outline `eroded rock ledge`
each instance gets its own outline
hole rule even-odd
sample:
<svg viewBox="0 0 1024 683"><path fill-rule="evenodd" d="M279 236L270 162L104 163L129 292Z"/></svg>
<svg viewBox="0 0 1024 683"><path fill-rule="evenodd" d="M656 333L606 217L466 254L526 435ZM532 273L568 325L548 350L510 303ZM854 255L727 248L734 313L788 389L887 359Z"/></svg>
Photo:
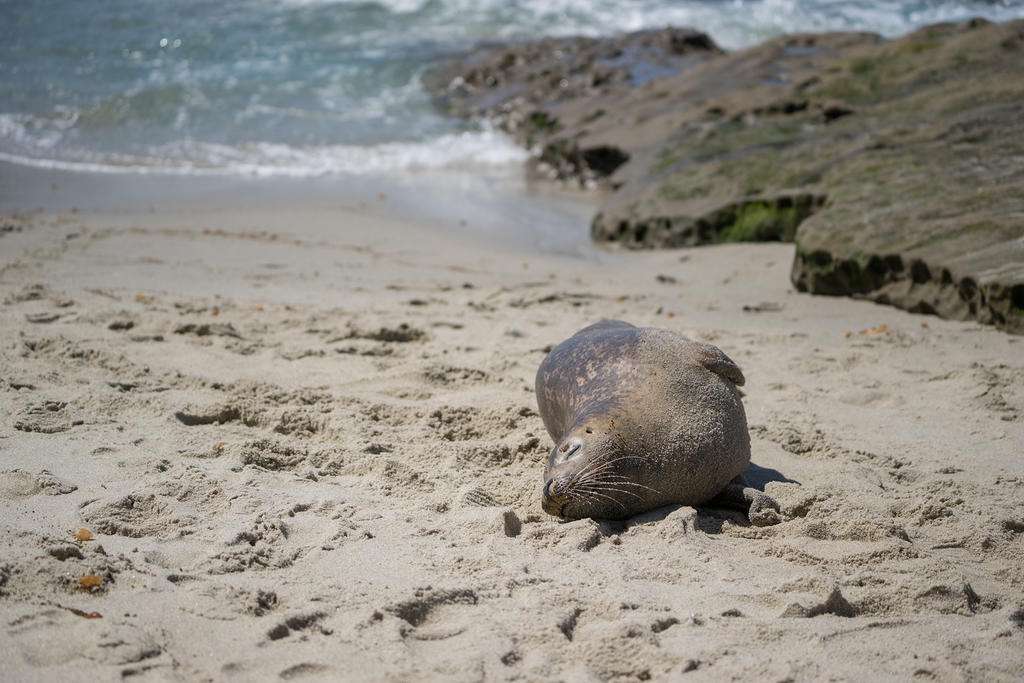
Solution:
<svg viewBox="0 0 1024 683"><path fill-rule="evenodd" d="M465 116L490 118L534 152L534 168L554 178L612 190L592 222L592 238L635 248L674 247L742 240L793 240L798 244L791 277L797 289L819 294L860 296L919 312L992 323L1011 332L1024 333L1024 78L1024 20L997 25L974 21L925 27L893 41L866 32L784 36L743 51L724 53L706 35L682 28L643 32L600 40L572 38L484 48L438 71L426 80L451 110Z"/></svg>

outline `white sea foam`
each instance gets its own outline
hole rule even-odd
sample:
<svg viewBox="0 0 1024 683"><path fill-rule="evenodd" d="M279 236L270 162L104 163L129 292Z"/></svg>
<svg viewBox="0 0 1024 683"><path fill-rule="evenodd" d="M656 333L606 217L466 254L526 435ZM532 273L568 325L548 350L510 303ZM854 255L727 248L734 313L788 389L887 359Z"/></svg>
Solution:
<svg viewBox="0 0 1024 683"><path fill-rule="evenodd" d="M443 31L456 35L473 25L488 29L493 35L506 38L577 35L597 36L673 25L696 28L709 34L722 46L731 49L746 47L778 34L835 30L874 31L888 37L904 34L923 24L966 19L979 14L999 22L1024 16L1024 7L1019 0L999 0L970 3L939 0L879 0L724 0L717 2L706 0L631 0L564 0L554 3L549 0L443 0L434 4L420 0L377 0L375 4L397 15L423 11L425 21L418 29L426 35L441 37ZM294 4L308 5L335 4L337 0L288 0Z"/></svg>
<svg viewBox="0 0 1024 683"><path fill-rule="evenodd" d="M703 0L686 0L670 3L659 0L639 0L625 4L617 0L568 0L555 4L545 0L524 0L519 4L537 16L549 16L553 33L560 35L579 33L587 35L603 35L623 31L633 31L670 25L692 27L705 32L726 49L739 49L783 33L812 32L843 30L873 31L891 37L904 34L923 24L966 19L979 13L998 21L1024 16L1024 7L1016 0L1005 0L982 4L932 1L909 2L898 0L867 1L863 0L737 0L716 3ZM449 2L465 2L469 0L449 0Z"/></svg>
<svg viewBox="0 0 1024 683"><path fill-rule="evenodd" d="M520 163L526 159L528 153L503 134L492 129L444 135L425 142L394 142L368 146L342 145L303 148L274 143L253 143L237 147L209 142L184 141L161 146L144 155L112 154L102 155L92 154L73 159L62 159L0 152L0 160L16 164L48 169L101 173L125 173L191 175L232 175L310 177L336 175L386 174L404 171L439 169L468 170Z"/></svg>

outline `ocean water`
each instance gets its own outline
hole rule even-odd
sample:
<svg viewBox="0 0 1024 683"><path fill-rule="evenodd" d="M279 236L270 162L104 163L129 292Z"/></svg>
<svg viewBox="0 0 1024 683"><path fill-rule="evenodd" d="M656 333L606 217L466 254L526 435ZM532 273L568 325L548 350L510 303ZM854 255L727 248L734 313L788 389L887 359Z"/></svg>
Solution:
<svg viewBox="0 0 1024 683"><path fill-rule="evenodd" d="M75 171L150 174L269 176L342 176L354 174L401 174L424 169L470 171L507 167L524 158L525 152L485 125L454 119L437 110L419 83L426 68L481 41L526 39L549 35L599 35L668 25L691 26L709 33L722 47L739 48L785 32L857 29L896 36L923 24L979 16L998 21L1024 16L1021 0L958 1L762 0L423 0L0 0L0 160L16 164Z"/></svg>

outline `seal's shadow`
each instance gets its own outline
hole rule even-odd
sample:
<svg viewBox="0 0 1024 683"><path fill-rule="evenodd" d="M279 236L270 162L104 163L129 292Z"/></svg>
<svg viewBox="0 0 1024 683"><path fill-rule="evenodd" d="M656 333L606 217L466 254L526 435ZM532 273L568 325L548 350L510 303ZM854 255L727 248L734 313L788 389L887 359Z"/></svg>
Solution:
<svg viewBox="0 0 1024 683"><path fill-rule="evenodd" d="M727 508L702 506L696 508L697 516L694 525L697 530L710 534L721 534L724 523L728 521L738 526L752 527L747 515L743 511ZM660 521L683 506L677 505L670 505L637 515L624 520L598 520L603 535L620 534L635 526ZM787 477L777 470L750 463L743 476L749 486L763 492L767 482L801 483Z"/></svg>
<svg viewBox="0 0 1024 683"><path fill-rule="evenodd" d="M800 482L789 478L773 468L768 468L759 466L751 462L742 475L750 487L763 491L766 484L770 482L793 483L800 484Z"/></svg>

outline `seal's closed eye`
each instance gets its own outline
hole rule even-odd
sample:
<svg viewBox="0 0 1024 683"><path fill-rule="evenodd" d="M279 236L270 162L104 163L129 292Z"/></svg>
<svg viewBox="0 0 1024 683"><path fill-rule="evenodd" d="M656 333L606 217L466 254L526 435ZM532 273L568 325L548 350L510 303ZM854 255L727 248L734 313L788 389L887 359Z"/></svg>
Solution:
<svg viewBox="0 0 1024 683"><path fill-rule="evenodd" d="M559 451L563 454L558 458L559 462L566 462L576 457L581 451L582 447L582 443L578 442L573 442L567 441L560 447Z"/></svg>

